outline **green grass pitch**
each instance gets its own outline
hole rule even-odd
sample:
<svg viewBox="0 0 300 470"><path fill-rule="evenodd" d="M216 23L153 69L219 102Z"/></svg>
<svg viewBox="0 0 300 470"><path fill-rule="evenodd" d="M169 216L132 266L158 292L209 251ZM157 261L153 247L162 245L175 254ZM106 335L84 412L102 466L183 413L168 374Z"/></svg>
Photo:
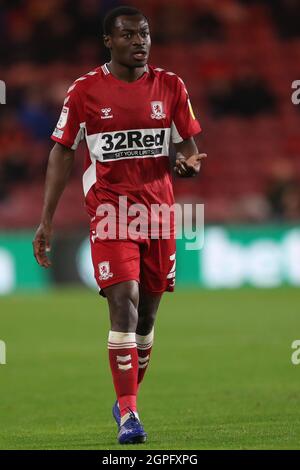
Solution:
<svg viewBox="0 0 300 470"><path fill-rule="evenodd" d="M152 360L144 381L139 398L140 415L148 435L148 441L145 445L125 447L128 449L300 449L300 367L291 363L292 341L300 338L300 290L283 288L276 290L256 290L248 289L233 291L177 290L176 294L166 294L163 299L157 322ZM11 296L0 298L0 337L7 345L7 364L0 367L0 449L121 449L116 440L116 427L110 414L114 396L107 356L107 333L109 329L106 302L95 293L78 288L65 290L55 290L47 294Z"/></svg>

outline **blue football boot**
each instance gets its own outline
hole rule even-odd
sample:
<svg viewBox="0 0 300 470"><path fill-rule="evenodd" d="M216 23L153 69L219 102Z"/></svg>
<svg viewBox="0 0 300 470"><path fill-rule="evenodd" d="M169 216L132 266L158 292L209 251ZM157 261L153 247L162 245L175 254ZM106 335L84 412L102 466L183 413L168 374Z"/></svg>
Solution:
<svg viewBox="0 0 300 470"><path fill-rule="evenodd" d="M121 419L120 409L119 408L118 401L116 401L112 409L112 413L115 420L117 424L119 430L120 427Z"/></svg>
<svg viewBox="0 0 300 470"><path fill-rule="evenodd" d="M124 424L120 426L118 436L118 442L121 444L131 444L142 443L146 442L147 436L146 432L144 430L142 425L139 420L129 408L130 417L126 420Z"/></svg>

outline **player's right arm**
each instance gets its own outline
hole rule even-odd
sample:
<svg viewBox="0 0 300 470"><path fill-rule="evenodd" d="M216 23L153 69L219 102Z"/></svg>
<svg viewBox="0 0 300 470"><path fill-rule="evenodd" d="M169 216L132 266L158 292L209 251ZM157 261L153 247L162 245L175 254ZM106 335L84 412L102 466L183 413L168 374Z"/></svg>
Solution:
<svg viewBox="0 0 300 470"><path fill-rule="evenodd" d="M51 265L51 261L48 259L47 254L51 248L52 224L53 217L59 200L68 181L74 161L74 150L56 142L50 153L47 167L45 187L44 200L40 224L37 228L33 242L33 249L35 258L40 265L47 268Z"/></svg>
<svg viewBox="0 0 300 470"><path fill-rule="evenodd" d="M178 77L176 77L174 93L174 96L176 100L173 115L171 131L172 140L176 150L176 164L174 168L175 173L182 177L189 177L194 176L199 173L202 159L207 157L207 154L203 153L199 153L197 146L194 140L194 136L201 132L201 128L199 123L194 114L187 90L182 80ZM175 80L173 76L171 80Z"/></svg>
<svg viewBox="0 0 300 470"><path fill-rule="evenodd" d="M51 138L56 142L50 153L48 162L45 187L44 200L40 225L37 229L33 242L34 255L38 263L45 268L51 267L51 263L47 256L47 252L50 251L51 246L52 224L53 217L58 203L69 178L74 159L74 153L80 142L84 137L84 113L79 85L82 81L82 79L75 81L73 85L68 90L58 122Z"/></svg>

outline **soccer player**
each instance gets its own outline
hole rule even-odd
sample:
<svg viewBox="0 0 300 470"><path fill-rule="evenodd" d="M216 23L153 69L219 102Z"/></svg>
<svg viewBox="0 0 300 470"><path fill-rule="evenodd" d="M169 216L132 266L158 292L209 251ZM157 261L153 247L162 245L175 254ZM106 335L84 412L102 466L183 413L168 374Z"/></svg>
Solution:
<svg viewBox="0 0 300 470"><path fill-rule="evenodd" d="M83 184L86 208L90 218L90 231L91 251L95 277L101 293L108 301L111 326L108 338L109 359L117 400L113 408L113 415L118 425L118 440L120 444L145 442L147 436L139 419L137 408L137 393L149 363L154 335L154 321L163 292L174 290L175 278L175 238L172 224L169 238L162 235L162 219L158 225L159 235L135 237L128 235L124 238L117 234L108 238L100 236L98 228L105 214L98 209L109 204L119 210L119 196L126 197L126 208L141 202L151 213L151 205L165 203L170 207L174 202L169 156L169 140L174 143L177 154L175 173L183 177L193 176L199 172L202 158L207 154L200 154L192 137L200 132L200 126L194 115L184 83L178 76L147 64L151 44L148 19L138 9L122 6L109 12L104 20L104 42L111 55L110 62L98 67L75 81L68 90L57 125L51 137L56 142L50 153L46 178L44 202L40 224L36 232L33 244L35 257L41 266L47 268L52 264L47 256L52 234L52 221L58 202L69 177L76 148L81 140L85 139L87 149ZM121 215L116 211L117 226Z"/></svg>

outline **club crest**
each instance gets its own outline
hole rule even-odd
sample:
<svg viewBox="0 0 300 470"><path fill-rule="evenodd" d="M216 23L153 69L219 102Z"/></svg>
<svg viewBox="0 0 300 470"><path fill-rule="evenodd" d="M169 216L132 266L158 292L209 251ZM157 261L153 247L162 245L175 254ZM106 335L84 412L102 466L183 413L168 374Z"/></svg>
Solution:
<svg viewBox="0 0 300 470"><path fill-rule="evenodd" d="M166 117L166 115L163 110L163 103L160 101L152 101L151 104L152 113L151 116L152 119L158 119L156 120L162 119Z"/></svg>
<svg viewBox="0 0 300 470"><path fill-rule="evenodd" d="M106 280L112 277L113 275L114 274L110 272L110 265L109 261L107 261L99 263L98 267L99 269L99 280Z"/></svg>

